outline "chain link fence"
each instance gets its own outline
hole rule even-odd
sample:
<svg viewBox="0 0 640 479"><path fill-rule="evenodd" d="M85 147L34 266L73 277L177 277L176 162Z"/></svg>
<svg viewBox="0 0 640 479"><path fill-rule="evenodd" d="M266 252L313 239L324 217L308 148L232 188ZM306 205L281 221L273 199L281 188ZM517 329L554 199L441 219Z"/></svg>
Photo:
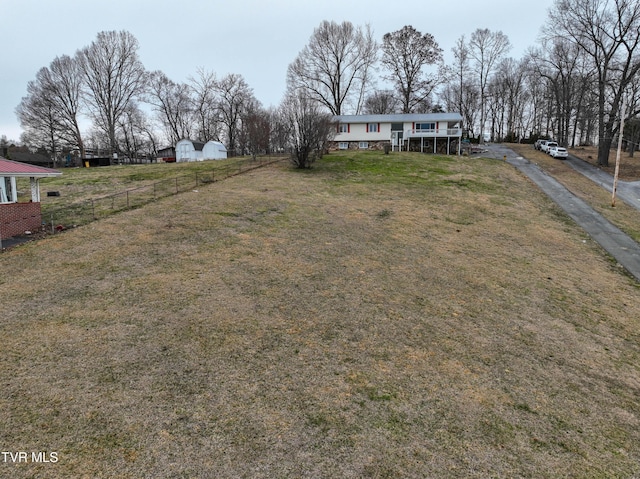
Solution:
<svg viewBox="0 0 640 479"><path fill-rule="evenodd" d="M53 207L49 208L43 205L42 214L43 228L46 233L54 233L71 227L83 225L119 212L139 207L159 199L195 189L201 186L215 182L281 161L282 157L260 157L256 159L246 159L207 171L165 179L110 195L94 198L62 207Z"/></svg>

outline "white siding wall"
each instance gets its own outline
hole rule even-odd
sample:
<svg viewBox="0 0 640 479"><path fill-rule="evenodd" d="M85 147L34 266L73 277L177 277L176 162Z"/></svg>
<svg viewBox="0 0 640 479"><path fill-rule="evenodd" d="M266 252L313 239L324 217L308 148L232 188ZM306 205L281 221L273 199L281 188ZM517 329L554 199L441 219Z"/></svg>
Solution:
<svg viewBox="0 0 640 479"><path fill-rule="evenodd" d="M367 132L367 124L363 123L350 123L350 131L347 133L337 133L333 141L339 142L350 141L386 141L390 140L391 134L391 123L380 123L379 125L380 131L376 132Z"/></svg>

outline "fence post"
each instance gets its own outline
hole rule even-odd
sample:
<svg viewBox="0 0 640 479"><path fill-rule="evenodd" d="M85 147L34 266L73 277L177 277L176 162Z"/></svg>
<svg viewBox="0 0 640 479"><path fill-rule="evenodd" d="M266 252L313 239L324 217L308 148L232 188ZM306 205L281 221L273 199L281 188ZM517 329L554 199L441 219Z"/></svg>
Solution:
<svg viewBox="0 0 640 479"><path fill-rule="evenodd" d="M179 192L178 181L178 177L176 177L175 180L176 190L176 194L180 193Z"/></svg>

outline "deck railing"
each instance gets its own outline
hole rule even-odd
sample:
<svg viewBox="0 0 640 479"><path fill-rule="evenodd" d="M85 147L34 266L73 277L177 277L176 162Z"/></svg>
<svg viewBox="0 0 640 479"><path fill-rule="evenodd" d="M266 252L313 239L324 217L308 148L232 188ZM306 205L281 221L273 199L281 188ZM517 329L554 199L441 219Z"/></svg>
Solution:
<svg viewBox="0 0 640 479"><path fill-rule="evenodd" d="M462 128L437 128L435 129L410 129L405 132L405 138L414 137L458 137L462 136Z"/></svg>

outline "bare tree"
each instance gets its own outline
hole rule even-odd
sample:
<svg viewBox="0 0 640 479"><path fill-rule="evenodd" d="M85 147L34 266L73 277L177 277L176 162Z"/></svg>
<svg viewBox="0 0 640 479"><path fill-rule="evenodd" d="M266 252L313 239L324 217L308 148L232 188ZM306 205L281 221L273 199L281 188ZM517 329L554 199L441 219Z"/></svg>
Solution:
<svg viewBox="0 0 640 479"><path fill-rule="evenodd" d="M546 34L550 37L558 35L576 43L590 59L594 68L598 91L598 134L599 138L598 165L608 166L609 151L619 123L618 117L623 95L640 69L638 46L640 42L640 3L636 0L557 0L550 14L556 19L553 30L547 29Z"/></svg>
<svg viewBox="0 0 640 479"><path fill-rule="evenodd" d="M335 115L343 114L346 105L353 99L357 110L365 91L370 69L376 60L377 46L369 26L364 29L355 27L348 21L340 23L324 21L315 30L308 43L288 68L287 79L290 89L302 88L308 98L312 99L327 107Z"/></svg>
<svg viewBox="0 0 640 479"><path fill-rule="evenodd" d="M505 120L503 127L506 129L500 137L507 137L511 140L519 141L524 136L525 130L525 113L526 105L530 100L530 95L525 85L527 63L523 61L519 62L511 58L507 58L502 60L498 66L494 81L498 91L503 92L504 101L503 105Z"/></svg>
<svg viewBox="0 0 640 479"><path fill-rule="evenodd" d="M463 105L464 91L467 84L467 79L469 68L469 51L463 34L457 41L455 45L452 49L455 61L452 69L456 78L457 96L457 109L462 115L463 109Z"/></svg>
<svg viewBox="0 0 640 479"><path fill-rule="evenodd" d="M473 60L473 66L478 82L480 97L480 135L484 134L486 115L486 99L488 82L499 62L504 57L511 47L508 37L500 31L496 32L492 32L488 29L478 29L472 33L468 46L468 53L471 60Z"/></svg>
<svg viewBox="0 0 640 479"><path fill-rule="evenodd" d="M270 119L270 134L269 143L271 151L279 153L285 152L289 147L289 134L291 127L284 115L284 100L281 105L277 107L271 107L268 112Z"/></svg>
<svg viewBox="0 0 640 479"><path fill-rule="evenodd" d="M249 103L245 109L242 119L242 127L241 134L243 147L251 154L254 159L260 154L268 152L270 144L271 130L271 115L265 110L261 106L257 100Z"/></svg>
<svg viewBox="0 0 640 479"><path fill-rule="evenodd" d="M41 142L40 146L46 146L53 153L54 161L59 146L79 149L80 153L84 155L84 145L80 127L82 78L76 61L68 56L62 56L54 59L48 68L44 67L37 72L36 79L28 84L28 96L23 99L16 111L23 127L27 133L27 138L33 141L40 137ZM42 142L43 137L47 138Z"/></svg>
<svg viewBox="0 0 640 479"><path fill-rule="evenodd" d="M397 98L393 92L389 90L378 90L367 96L367 97L364 103L364 112L367 114L392 114L397 112L398 108L398 103Z"/></svg>
<svg viewBox="0 0 640 479"><path fill-rule="evenodd" d="M389 77L401 94L402 113L412 113L416 107L427 99L439 82L437 76L425 74L424 68L442 61L442 51L432 35L428 33L422 34L411 26L405 26L400 30L383 35L381 64L391 73Z"/></svg>
<svg viewBox="0 0 640 479"><path fill-rule="evenodd" d="M66 55L53 59L48 70L42 70L43 74L42 81L44 87L54 106L60 128L59 133L64 143L76 148L80 151L80 155L84 157L84 145L80 125L80 118L82 110L81 104L82 78L78 62Z"/></svg>
<svg viewBox="0 0 640 479"><path fill-rule="evenodd" d="M216 83L218 109L221 121L224 125L225 129L227 148L233 153L237 147L237 138L241 124L241 119L247 105L254 100L253 92L242 76L238 74L229 74Z"/></svg>
<svg viewBox="0 0 640 479"><path fill-rule="evenodd" d="M37 147L43 147L51 153L52 158L54 165L59 149L61 124L58 120L54 105L46 90L40 82L34 81L30 81L27 87L27 96L22 99L16 110L16 114L24 130L22 137L24 143Z"/></svg>
<svg viewBox="0 0 640 479"><path fill-rule="evenodd" d="M335 133L336 128L331 115L323 111L318 102L308 97L303 90L289 90L280 107L280 113L283 125L287 125L288 143L291 149L291 163L299 169L309 168L316 160L322 156L327 144Z"/></svg>
<svg viewBox="0 0 640 479"><path fill-rule="evenodd" d="M154 156L157 150L155 136L146 116L136 103L131 103L123 115L119 118L117 127L117 133L119 141L119 151L123 152L124 158L121 160L131 163L140 163Z"/></svg>
<svg viewBox="0 0 640 479"><path fill-rule="evenodd" d="M445 108L449 111L454 111L460 108L459 112L463 117L463 124L467 128L469 137L476 137L476 133L475 128L477 124L477 114L479 110L479 92L476 85L466 81L461 87L453 82L449 82L444 87L440 93L439 97L445 103Z"/></svg>
<svg viewBox="0 0 640 479"><path fill-rule="evenodd" d="M98 33L96 40L88 46L77 52L77 58L81 67L87 89L86 97L90 107L95 126L103 130L109 139L109 147L112 153L116 153L118 149L116 130L118 121L137 95L141 93L144 86L145 76L144 68L138 57L138 43L134 36L126 31L109 31Z"/></svg>
<svg viewBox="0 0 640 479"><path fill-rule="evenodd" d="M219 140L219 125L220 121L218 113L217 103L218 99L216 95L216 74L199 68L197 76L190 78L190 86L193 112L197 120L197 139L205 142L211 140Z"/></svg>
<svg viewBox="0 0 640 479"><path fill-rule="evenodd" d="M554 135L557 141L564 146L568 146L572 137L571 130L576 124L574 120L579 114L581 92L579 87L580 83L580 68L583 56L581 51L576 44L560 37L549 39L543 39L540 49L532 51L532 56L537 72L547 82L550 93L553 97L550 114L554 117Z"/></svg>
<svg viewBox="0 0 640 479"><path fill-rule="evenodd" d="M145 101L151 105L155 111L159 121L165 131L168 140L173 146L182 139L189 138L195 129L193 125L192 102L188 85L176 83L171 80L161 71L154 71L149 74L147 82Z"/></svg>

